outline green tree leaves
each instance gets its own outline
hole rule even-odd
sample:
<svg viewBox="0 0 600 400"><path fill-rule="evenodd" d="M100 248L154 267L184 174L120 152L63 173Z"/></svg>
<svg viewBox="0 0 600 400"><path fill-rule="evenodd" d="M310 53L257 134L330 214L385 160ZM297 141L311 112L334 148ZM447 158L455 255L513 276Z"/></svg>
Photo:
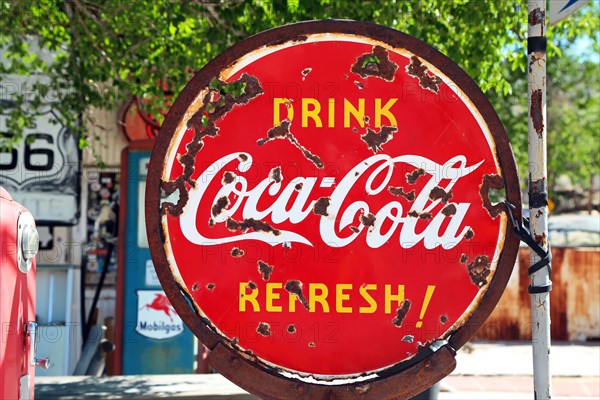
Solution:
<svg viewBox="0 0 600 400"><path fill-rule="evenodd" d="M194 73L221 51L248 36L279 25L304 20L335 18L369 21L398 29L433 45L464 68L490 97L509 133L519 164L521 175L526 176L527 117L526 94L526 52L527 6L521 1L469 0L389 0L385 1L309 0L21 0L0 0L0 9L4 23L0 26L0 46L3 50L0 76L25 75L38 71L50 77L50 82L44 90L59 94L53 104L69 125L76 126L77 119L87 107L117 108L131 93L143 99L148 112L159 117L167 95L177 95ZM549 110L549 139L552 173L568 172L577 180L585 180L594 162L592 152L597 150L599 126L598 117L598 41L600 3L595 1L548 31ZM11 127L16 135L12 141L19 140L19 128L31 121L26 113L37 112L34 106L29 112L15 111ZM585 63L572 50L581 44L582 37L590 54ZM34 104L43 104L43 90L33 89L26 96ZM42 48L54 53L51 59L38 56L31 46L36 40ZM82 144L86 143L86 132L79 126ZM15 98L18 106L25 100L23 95Z"/></svg>

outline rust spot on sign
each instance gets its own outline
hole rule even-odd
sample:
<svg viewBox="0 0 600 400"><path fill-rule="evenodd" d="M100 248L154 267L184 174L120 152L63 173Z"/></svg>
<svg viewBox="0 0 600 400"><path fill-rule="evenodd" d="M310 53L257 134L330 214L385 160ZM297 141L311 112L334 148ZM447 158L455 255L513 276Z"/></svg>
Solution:
<svg viewBox="0 0 600 400"><path fill-rule="evenodd" d="M406 174L407 183L411 184L415 184L419 177L423 176L425 174L425 170L421 168L418 168L411 172Z"/></svg>
<svg viewBox="0 0 600 400"><path fill-rule="evenodd" d="M452 190L451 190L447 192L442 188L438 186L435 186L431 191L429 195L429 198L433 201L437 201L435 200L441 199L442 203L447 204L450 198L454 197L453 196Z"/></svg>
<svg viewBox="0 0 600 400"><path fill-rule="evenodd" d="M415 210L412 210L407 213L408 217L419 218L423 220L429 219L433 219L433 215L430 213L426 212L420 213Z"/></svg>
<svg viewBox="0 0 600 400"><path fill-rule="evenodd" d="M534 128L539 137L541 138L543 134L544 124L542 105L542 89L537 89L532 91L531 97L531 101L530 112L533 125Z"/></svg>
<svg viewBox="0 0 600 400"><path fill-rule="evenodd" d="M448 217L449 217L456 214L457 210L456 206L452 203L447 205L441 210L442 214Z"/></svg>
<svg viewBox="0 0 600 400"><path fill-rule="evenodd" d="M387 50L380 46L375 46L372 53L367 53L358 57L355 63L351 68L351 71L358 74L363 78L370 76L378 77L387 81L392 81L399 66L390 60Z"/></svg>
<svg viewBox="0 0 600 400"><path fill-rule="evenodd" d="M269 178L276 182L276 183L280 183L282 180L281 167L277 166L270 171Z"/></svg>
<svg viewBox="0 0 600 400"><path fill-rule="evenodd" d="M459 261L461 264L465 264L468 260L468 256L466 254L462 254Z"/></svg>
<svg viewBox="0 0 600 400"><path fill-rule="evenodd" d="M420 352L429 348L434 341L433 339L426 341L425 343L417 342L417 351ZM427 366L427 363L426 364Z"/></svg>
<svg viewBox="0 0 600 400"><path fill-rule="evenodd" d="M203 133L203 136L217 136L219 128L216 127L215 122L228 113L236 105L246 104L255 97L263 93L263 91L257 78L247 74L243 74L236 82L226 83L216 79L210 85L214 87L208 92L203 100L203 105L190 119L187 126ZM232 94L228 93L221 95L221 88L224 92L227 87L237 87L243 85L243 93L236 98ZM205 116L208 112L208 118Z"/></svg>
<svg viewBox="0 0 600 400"><path fill-rule="evenodd" d="M291 40L287 39L287 38L275 41L272 43L268 45L270 46L277 46L288 43L297 43L305 41L308 39L308 35L297 35Z"/></svg>
<svg viewBox="0 0 600 400"><path fill-rule="evenodd" d="M397 327L401 327L404 319L409 310L410 310L411 304L410 300L406 299L405 299L397 309L396 311L397 315L393 318L392 323Z"/></svg>
<svg viewBox="0 0 600 400"><path fill-rule="evenodd" d="M491 274L489 260L486 255L476 256L472 262L467 265L468 272L471 279L473 283L480 287L488 283L486 278Z"/></svg>
<svg viewBox="0 0 600 400"><path fill-rule="evenodd" d="M211 210L211 212L213 216L214 217L218 216L229 204L229 200L226 196L222 196L216 201Z"/></svg>
<svg viewBox="0 0 600 400"><path fill-rule="evenodd" d="M401 196L405 198L409 201L413 201L416 197L415 190L411 190L410 192L406 193L402 187L398 187L388 186L388 191L393 195L397 196Z"/></svg>
<svg viewBox="0 0 600 400"><path fill-rule="evenodd" d="M401 340L401 341L409 343L413 343L414 339L414 336L412 335L405 335Z"/></svg>
<svg viewBox="0 0 600 400"><path fill-rule="evenodd" d="M382 126L379 132L377 132L367 127L366 133L360 137L374 153L382 150L382 146L389 141L392 137L394 132L398 131L397 127L389 126Z"/></svg>
<svg viewBox="0 0 600 400"><path fill-rule="evenodd" d="M206 285L206 289L210 291L214 290L215 286L215 284L213 283L209 283Z"/></svg>
<svg viewBox="0 0 600 400"><path fill-rule="evenodd" d="M303 293L302 288L302 282L301 282L297 280L290 280L285 283L284 289L290 293L296 295L298 299L303 305L306 309L310 311L309 303Z"/></svg>
<svg viewBox="0 0 600 400"><path fill-rule="evenodd" d="M270 141L276 139L287 138L290 133L289 129L291 124L290 120L284 120L279 125L272 128L267 132L267 137L258 140L257 143L260 147L261 146Z"/></svg>
<svg viewBox="0 0 600 400"><path fill-rule="evenodd" d="M271 334L270 330L270 326L268 323L264 322L260 322L256 330L257 332L263 336L270 336Z"/></svg>
<svg viewBox="0 0 600 400"><path fill-rule="evenodd" d="M358 233L360 232L360 229L358 227L354 226L349 226L349 230L350 228L353 232Z"/></svg>
<svg viewBox="0 0 600 400"><path fill-rule="evenodd" d="M299 192L300 191L301 191L303 187L303 183L299 182L301 183L296 184L294 188L295 188L295 190Z"/></svg>
<svg viewBox="0 0 600 400"><path fill-rule="evenodd" d="M355 81L354 80L354 84L359 88L357 89L363 89L364 87L364 86L361 82Z"/></svg>
<svg viewBox="0 0 600 400"><path fill-rule="evenodd" d="M232 257L237 258L241 257L244 255L244 251L236 247L234 247L231 251L231 253L230 253Z"/></svg>
<svg viewBox="0 0 600 400"><path fill-rule="evenodd" d="M469 228L465 234L464 237L466 240L469 240L473 238L475 234L472 228Z"/></svg>
<svg viewBox="0 0 600 400"><path fill-rule="evenodd" d="M305 158L313 163L318 168L322 169L324 165L321 159L316 155L312 153L306 148L300 144L296 138L290 131L291 122L288 120L283 120L281 124L270 129L267 133L267 137L257 141L257 145L261 146L268 142L272 140L285 138L301 151Z"/></svg>
<svg viewBox="0 0 600 400"><path fill-rule="evenodd" d="M222 184L229 184L233 182L234 182L236 175L235 173L228 171L224 173L222 181Z"/></svg>
<svg viewBox="0 0 600 400"><path fill-rule="evenodd" d="M262 221L251 218L245 219L242 221L237 221L229 217L226 222L226 226L230 231L235 232L239 230L243 233L247 232L250 228L256 232L262 232L271 233L276 236L280 235L282 233L280 231L270 226L269 224Z"/></svg>
<svg viewBox="0 0 600 400"><path fill-rule="evenodd" d="M252 281L250 281L248 282L246 287L252 290L258 289L257 288L257 284Z"/></svg>
<svg viewBox="0 0 600 400"><path fill-rule="evenodd" d="M194 292L198 290L198 284L196 283L194 283L191 288L192 292Z"/></svg>
<svg viewBox="0 0 600 400"><path fill-rule="evenodd" d="M312 68L306 68L301 72L302 74L302 80L305 80L306 76L308 76L308 75L312 70Z"/></svg>
<svg viewBox="0 0 600 400"><path fill-rule="evenodd" d="M268 264L261 260L258 260L257 265L258 263L258 271L262 274L263 278L264 281L268 281L274 269L274 267L273 266Z"/></svg>
<svg viewBox="0 0 600 400"><path fill-rule="evenodd" d="M331 201L330 197L321 197L316 201L314 206L313 208L313 212L318 215L325 216L329 216L329 215L327 210L329 206Z"/></svg>
<svg viewBox="0 0 600 400"><path fill-rule="evenodd" d="M406 71L408 75L415 77L419 80L419 83L422 88L429 90L437 94L439 90L439 85L442 81L442 79L432 74L430 75L427 67L423 65L421 61L415 56L412 56L410 64L406 67Z"/></svg>
<svg viewBox="0 0 600 400"><path fill-rule="evenodd" d="M374 225L376 218L372 213L368 213L370 214L360 216L360 221L364 226L368 226L370 227L374 226Z"/></svg>
<svg viewBox="0 0 600 400"><path fill-rule="evenodd" d="M215 122L229 112L235 105L246 104L252 99L262 94L262 89L257 78L244 73L236 82L226 83L216 79L216 86L223 88L233 85L232 87L243 86L243 91L239 96L235 97L228 93L222 97L217 89L208 87L202 102L203 104L187 123L187 127L194 130L194 137L186 146L186 153L177 158L183 168L183 174L176 179L168 182L162 181L161 188L167 197L179 190L178 203L166 202L161 205L161 212L176 216L181 215L189 197L185 184L194 187L195 183L191 178L195 168L194 165L197 154L204 146L203 138L217 136L219 129Z"/></svg>
<svg viewBox="0 0 600 400"><path fill-rule="evenodd" d="M441 315L439 319L440 323L445 324L448 320L448 316L446 315Z"/></svg>
<svg viewBox="0 0 600 400"><path fill-rule="evenodd" d="M185 185L186 181L180 177L181 178L174 181L166 182L161 180L161 188L164 192L165 196L168 196L172 194L176 191L179 191L179 200L175 204L171 202L164 202L161 206L161 213L168 213L174 216L178 216L183 213L183 209L189 198L189 194L186 189Z"/></svg>
<svg viewBox="0 0 600 400"><path fill-rule="evenodd" d="M314 348L316 346L314 342L309 342L308 345L308 347L313 347Z"/></svg>
<svg viewBox="0 0 600 400"><path fill-rule="evenodd" d="M296 328L295 325L291 324L290 323L287 327L287 332L292 334L296 332Z"/></svg>
<svg viewBox="0 0 600 400"><path fill-rule="evenodd" d="M494 189L498 190L503 188L504 186L503 178L499 175L495 174L485 174L483 177L483 181L480 187L480 196L483 203L483 207L487 210L489 215L493 218L495 218L501 213L505 210L504 205L500 203L493 205L492 204L489 197L489 193L490 189Z"/></svg>

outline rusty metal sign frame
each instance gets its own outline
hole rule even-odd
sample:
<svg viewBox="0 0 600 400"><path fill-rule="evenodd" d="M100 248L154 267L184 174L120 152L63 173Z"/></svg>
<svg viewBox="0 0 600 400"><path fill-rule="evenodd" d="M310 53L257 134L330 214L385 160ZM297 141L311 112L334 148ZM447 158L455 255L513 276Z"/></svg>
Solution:
<svg viewBox="0 0 600 400"><path fill-rule="evenodd" d="M455 352L471 338L492 312L507 284L518 252L519 240L512 230L510 224L504 224L504 244L500 254L496 271L477 307L465 323L450 335L445 342L435 348L431 345L426 352L419 353L418 362L401 363L379 373L373 379L333 385L328 385L287 377L236 349L210 327L210 323L197 314L190 304L185 290L171 271L163 246L166 239L161 223L161 178L172 135L199 91L208 86L213 78L219 76L220 72L236 63L243 56L257 49L286 43L301 42L309 35L333 33L366 37L385 43L394 48L406 50L435 66L453 81L482 116L492 135L496 150L496 155L501 171L506 200L515 206L514 216L521 219L521 203L519 181L512 151L505 131L491 104L473 80L449 58L418 39L389 28L365 22L330 20L297 23L280 27L253 36L233 46L216 57L194 76L173 104L156 140L151 158L147 180L146 199L147 232L152 256L159 279L173 306L181 318L202 343L210 349L209 362L216 370L241 387L264 399L394 399L409 398L421 392L450 373L456 367ZM504 206L487 204L500 214L505 211Z"/></svg>

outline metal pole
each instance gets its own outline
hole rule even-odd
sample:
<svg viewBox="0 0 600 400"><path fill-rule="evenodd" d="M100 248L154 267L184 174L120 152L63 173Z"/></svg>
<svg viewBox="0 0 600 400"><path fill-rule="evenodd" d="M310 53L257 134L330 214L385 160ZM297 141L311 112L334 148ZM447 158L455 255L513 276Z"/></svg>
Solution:
<svg viewBox="0 0 600 400"><path fill-rule="evenodd" d="M535 241L544 249L548 250L547 197L547 147L546 140L547 134L546 107L546 0L528 0L528 96L529 116L528 120L529 192L530 228ZM532 335L534 382L534 396L536 400L551 399L550 352L551 341L550 336L550 265L530 275L530 284L532 319ZM531 250L531 266L541 258Z"/></svg>

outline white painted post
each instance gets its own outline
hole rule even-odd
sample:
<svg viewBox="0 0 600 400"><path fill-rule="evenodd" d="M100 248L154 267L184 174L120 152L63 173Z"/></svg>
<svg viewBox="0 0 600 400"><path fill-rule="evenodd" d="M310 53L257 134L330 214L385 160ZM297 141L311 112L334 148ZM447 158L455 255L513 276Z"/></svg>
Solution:
<svg viewBox="0 0 600 400"><path fill-rule="evenodd" d="M548 250L547 197L547 157L546 82L546 0L528 0L528 97L529 113L528 124L529 188L530 228L535 241L544 249ZM550 332L550 292L535 293L535 288L551 286L549 268L544 267L531 275L531 287L534 288L531 294L533 363L534 371L534 391L536 400L551 399L550 352L551 343ZM541 258L531 250L531 266Z"/></svg>

